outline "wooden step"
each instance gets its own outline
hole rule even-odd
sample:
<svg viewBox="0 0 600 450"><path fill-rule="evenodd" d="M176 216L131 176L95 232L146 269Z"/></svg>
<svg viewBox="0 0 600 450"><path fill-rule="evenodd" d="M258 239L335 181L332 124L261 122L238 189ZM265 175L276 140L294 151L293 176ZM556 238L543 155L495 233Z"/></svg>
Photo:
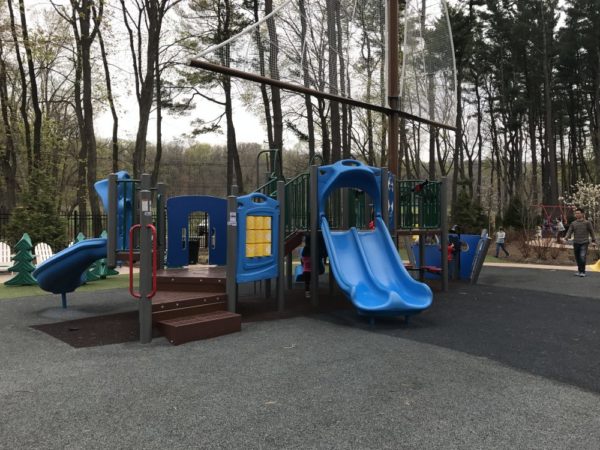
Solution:
<svg viewBox="0 0 600 450"><path fill-rule="evenodd" d="M163 320L186 317L196 315L217 311L227 311L227 306L226 302L219 302L217 303L211 303L203 305L198 305L176 309L170 309L162 311L153 312L152 317L153 323L157 323Z"/></svg>
<svg viewBox="0 0 600 450"><path fill-rule="evenodd" d="M182 291L171 291L159 290L152 299L152 311L157 312L210 304L218 303L221 304L225 304L227 300L227 297L225 293L198 291L200 292Z"/></svg>
<svg viewBox="0 0 600 450"><path fill-rule="evenodd" d="M177 345L196 340L206 339L231 333L241 331L241 315L225 311L215 311L207 313L185 317L162 320L156 323L159 328L170 343Z"/></svg>
<svg viewBox="0 0 600 450"><path fill-rule="evenodd" d="M157 286L159 290L178 291L226 292L226 278L225 269L221 267L211 268L200 266L186 269L170 269L157 271Z"/></svg>

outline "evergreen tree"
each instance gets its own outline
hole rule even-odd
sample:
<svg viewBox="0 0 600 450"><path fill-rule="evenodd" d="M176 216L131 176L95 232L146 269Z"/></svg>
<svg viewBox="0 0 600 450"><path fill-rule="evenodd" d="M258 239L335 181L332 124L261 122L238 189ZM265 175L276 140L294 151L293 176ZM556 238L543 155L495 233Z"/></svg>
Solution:
<svg viewBox="0 0 600 450"><path fill-rule="evenodd" d="M7 228L7 234L10 242L17 242L24 232L29 233L33 242L46 242L53 248L63 248L65 244L66 227L64 221L58 216L57 203L58 193L48 176L41 170L30 180L20 200L18 207L13 210Z"/></svg>
<svg viewBox="0 0 600 450"><path fill-rule="evenodd" d="M480 204L471 197L463 184L458 194L456 203L454 205L452 217L453 223L459 226L460 230L465 233L479 234L486 225L487 219Z"/></svg>
<svg viewBox="0 0 600 450"><path fill-rule="evenodd" d="M11 259L16 262L8 269L8 271L17 273L14 277L4 283L7 286L20 286L37 285L37 282L31 273L36 269L32 262L34 257L31 251L33 247L31 239L27 233L24 233L19 241L15 246L17 253Z"/></svg>

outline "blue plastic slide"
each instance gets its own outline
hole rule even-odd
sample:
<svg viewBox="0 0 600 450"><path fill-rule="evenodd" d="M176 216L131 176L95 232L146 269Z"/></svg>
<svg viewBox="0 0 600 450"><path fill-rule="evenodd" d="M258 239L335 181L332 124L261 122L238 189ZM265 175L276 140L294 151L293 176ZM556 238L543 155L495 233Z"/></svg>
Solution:
<svg viewBox="0 0 600 450"><path fill-rule="evenodd" d="M63 305L66 305L64 298L64 294L72 292L85 282L85 273L92 263L99 259L106 258L107 254L107 241L103 238L89 239L77 243L57 253L52 257L48 259L38 266L33 273L40 287L45 290L57 294L63 294Z"/></svg>
<svg viewBox="0 0 600 450"><path fill-rule="evenodd" d="M375 230L369 231L357 231L355 227L345 231L331 231L326 217L321 216L321 228L330 259L330 264L338 284L357 308L359 313L371 316L392 316L416 314L428 308L432 302L433 294L428 286L413 279L404 267L385 224L379 215L377 216Z"/></svg>

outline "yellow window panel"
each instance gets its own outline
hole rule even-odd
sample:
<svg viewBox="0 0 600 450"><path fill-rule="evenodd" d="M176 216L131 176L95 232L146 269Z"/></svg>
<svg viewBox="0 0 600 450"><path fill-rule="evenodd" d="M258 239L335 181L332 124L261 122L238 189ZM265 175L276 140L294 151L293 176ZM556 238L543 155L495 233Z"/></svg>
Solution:
<svg viewBox="0 0 600 450"><path fill-rule="evenodd" d="M257 228L256 225L256 216L250 216L250 215L246 217L246 229L249 230L253 230Z"/></svg>

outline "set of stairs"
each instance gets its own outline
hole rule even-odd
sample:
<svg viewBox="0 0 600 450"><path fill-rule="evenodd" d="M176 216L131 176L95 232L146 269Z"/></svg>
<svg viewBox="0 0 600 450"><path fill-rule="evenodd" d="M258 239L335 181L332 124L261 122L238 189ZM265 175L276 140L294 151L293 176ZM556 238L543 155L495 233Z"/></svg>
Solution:
<svg viewBox="0 0 600 450"><path fill-rule="evenodd" d="M196 340L205 339L236 332L241 330L241 316L227 311L226 279L224 267L200 267L181 269L160 270L157 274L157 294L152 298L153 323L172 344L176 345Z"/></svg>

